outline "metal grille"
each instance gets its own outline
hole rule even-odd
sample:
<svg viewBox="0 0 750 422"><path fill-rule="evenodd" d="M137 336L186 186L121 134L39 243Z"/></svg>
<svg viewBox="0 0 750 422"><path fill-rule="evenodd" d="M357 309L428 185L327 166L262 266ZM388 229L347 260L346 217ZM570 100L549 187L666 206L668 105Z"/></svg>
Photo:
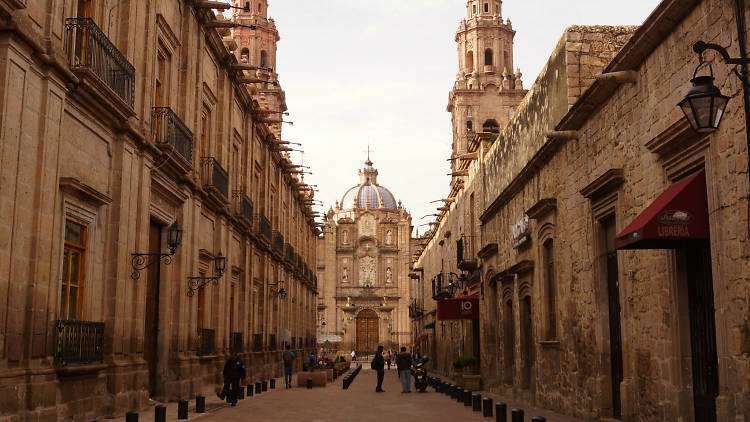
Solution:
<svg viewBox="0 0 750 422"><path fill-rule="evenodd" d="M252 200L242 191L234 191L233 195L235 198L235 214L240 217L243 218L251 224L252 224L254 215L253 213L254 209L254 205Z"/></svg>
<svg viewBox="0 0 750 422"><path fill-rule="evenodd" d="M469 236L463 235L457 242L457 266L459 269L468 271L473 269L477 266L477 261L474 243L474 236Z"/></svg>
<svg viewBox="0 0 750 422"><path fill-rule="evenodd" d="M272 247L274 251L280 254L283 254L284 250L284 238L282 234L278 231L273 231L273 242Z"/></svg>
<svg viewBox="0 0 750 422"><path fill-rule="evenodd" d="M432 295L433 299L437 300L449 297L451 297L453 293L449 284L449 282L443 273L438 273L432 280Z"/></svg>
<svg viewBox="0 0 750 422"><path fill-rule="evenodd" d="M261 333L257 334L253 334L253 351L261 351L263 347L263 342L262 340L263 334Z"/></svg>
<svg viewBox="0 0 750 422"><path fill-rule="evenodd" d="M268 349L271 350L276 350L276 345L277 347L276 340L276 335L274 334L270 334L269 337L269 345Z"/></svg>
<svg viewBox="0 0 750 422"><path fill-rule="evenodd" d="M286 254L286 258L288 262L296 262L295 257L295 252L294 248L291 244L287 243L285 246Z"/></svg>
<svg viewBox="0 0 750 422"><path fill-rule="evenodd" d="M103 361L103 353L104 323L69 320L58 320L56 326L56 341L55 364L61 366L69 364L99 362Z"/></svg>
<svg viewBox="0 0 750 422"><path fill-rule="evenodd" d="M213 355L216 353L215 338L215 330L211 329L198 329L199 343L199 347L198 354L201 356Z"/></svg>
<svg viewBox="0 0 750 422"><path fill-rule="evenodd" d="M257 214L257 220L258 234L266 239L267 242L271 243L271 233L272 233L270 221L262 214Z"/></svg>
<svg viewBox="0 0 750 422"><path fill-rule="evenodd" d="M72 69L85 68L90 70L119 97L132 108L134 107L135 70L133 66L100 29L91 18L67 18L65 27L66 31L65 35L64 46L68 61Z"/></svg>
<svg viewBox="0 0 750 422"><path fill-rule="evenodd" d="M214 188L222 194L226 198L228 198L229 177L227 172L214 157L201 157L202 170L204 186L206 188Z"/></svg>
<svg viewBox="0 0 750 422"><path fill-rule="evenodd" d="M154 107L152 110L152 138L155 144L165 144L172 147L187 161L192 163L193 140L193 134L176 114L168 107Z"/></svg>
<svg viewBox="0 0 750 422"><path fill-rule="evenodd" d="M240 332L230 333L230 351L233 353L241 353L243 350L243 333Z"/></svg>

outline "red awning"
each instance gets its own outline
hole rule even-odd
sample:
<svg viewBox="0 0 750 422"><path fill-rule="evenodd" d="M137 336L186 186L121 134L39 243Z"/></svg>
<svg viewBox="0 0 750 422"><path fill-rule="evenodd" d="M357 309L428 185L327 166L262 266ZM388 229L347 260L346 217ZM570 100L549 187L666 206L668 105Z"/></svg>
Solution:
<svg viewBox="0 0 750 422"><path fill-rule="evenodd" d="M424 341L428 338L428 333L424 333L420 335L419 335L416 340L415 339L414 345L417 345Z"/></svg>
<svg viewBox="0 0 750 422"><path fill-rule="evenodd" d="M437 320L443 320L470 319L479 319L479 302L477 296L467 296L465 297L453 298L449 299L439 300L437 304Z"/></svg>
<svg viewBox="0 0 750 422"><path fill-rule="evenodd" d="M709 239L709 231L706 186L705 173L703 170L674 184L665 191L626 228L615 239L615 249L672 249L688 246L693 242L703 242Z"/></svg>

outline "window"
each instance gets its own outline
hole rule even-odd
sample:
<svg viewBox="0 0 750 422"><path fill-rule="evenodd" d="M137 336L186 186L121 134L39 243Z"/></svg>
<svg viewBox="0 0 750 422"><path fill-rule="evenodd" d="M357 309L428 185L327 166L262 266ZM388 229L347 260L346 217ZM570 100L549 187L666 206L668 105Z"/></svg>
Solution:
<svg viewBox="0 0 750 422"><path fill-rule="evenodd" d="M471 72L474 70L474 66L473 51L468 51L465 56L465 67L467 71L467 72Z"/></svg>
<svg viewBox="0 0 750 422"><path fill-rule="evenodd" d="M249 52L248 48L243 48L241 51L240 58L240 62L243 63L249 63Z"/></svg>
<svg viewBox="0 0 750 422"><path fill-rule="evenodd" d="M473 5L472 12L473 15L476 15L477 12L476 5Z"/></svg>
<svg viewBox="0 0 750 422"><path fill-rule="evenodd" d="M207 157L211 156L210 140L211 120L211 112L208 108L204 106L201 116L200 139L200 157Z"/></svg>
<svg viewBox="0 0 750 422"><path fill-rule="evenodd" d="M165 96L165 92L169 90L166 88L167 68L167 57L160 51L157 55L157 59L155 71L154 106L157 107L162 107L166 105Z"/></svg>
<svg viewBox="0 0 750 422"><path fill-rule="evenodd" d="M485 121L483 125L483 131L486 132L498 134L499 132L499 126L498 124L495 120L492 119Z"/></svg>
<svg viewBox="0 0 750 422"><path fill-rule="evenodd" d="M473 131L473 122L470 120L469 119L466 123L467 130L472 131Z"/></svg>
<svg viewBox="0 0 750 422"><path fill-rule="evenodd" d="M485 66L492 66L493 64L493 53L492 49L486 49L484 55Z"/></svg>
<svg viewBox="0 0 750 422"><path fill-rule="evenodd" d="M85 274L86 241L87 233L87 226L83 225L71 220L66 220L65 229L63 255L63 269L61 291L60 319L65 320L75 320L81 318L81 305L83 294Z"/></svg>
<svg viewBox="0 0 750 422"><path fill-rule="evenodd" d="M260 54L260 66L261 68L265 68L268 67L267 64L267 54L265 50L262 50Z"/></svg>
<svg viewBox="0 0 750 422"><path fill-rule="evenodd" d="M262 3L258 3L257 10L259 14L262 12Z"/></svg>
<svg viewBox="0 0 750 422"><path fill-rule="evenodd" d="M78 4L77 13L78 18L92 18L92 0L79 0Z"/></svg>
<svg viewBox="0 0 750 422"><path fill-rule="evenodd" d="M489 12L489 3L484 3L484 12L487 13Z"/></svg>
<svg viewBox="0 0 750 422"><path fill-rule="evenodd" d="M543 245L543 268L542 268L546 293L546 310L547 316L546 339L551 340L556 339L557 335L556 330L556 297L554 275L554 264L553 239L548 239Z"/></svg>

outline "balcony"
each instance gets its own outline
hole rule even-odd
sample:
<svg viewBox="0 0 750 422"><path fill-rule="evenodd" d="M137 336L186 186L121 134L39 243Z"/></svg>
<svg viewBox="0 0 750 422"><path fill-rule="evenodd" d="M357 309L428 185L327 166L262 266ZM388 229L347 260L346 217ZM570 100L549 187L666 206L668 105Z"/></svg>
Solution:
<svg viewBox="0 0 750 422"><path fill-rule="evenodd" d="M303 338L302 337L298 337L298 348L300 348L300 349L304 347L303 340Z"/></svg>
<svg viewBox="0 0 750 422"><path fill-rule="evenodd" d="M301 255L297 255L297 261L296 265L297 271L302 272L303 270L303 259Z"/></svg>
<svg viewBox="0 0 750 422"><path fill-rule="evenodd" d="M457 242L457 266L460 270L467 271L474 270L477 266L477 260L475 246L475 236L467 236L463 235Z"/></svg>
<svg viewBox="0 0 750 422"><path fill-rule="evenodd" d="M254 209L254 205L252 200L246 195L244 191L234 191L233 196L235 204L234 203L235 216L243 220L248 226L252 226L254 215L253 213Z"/></svg>
<svg viewBox="0 0 750 422"><path fill-rule="evenodd" d="M258 334L253 334L253 340L252 349L255 353L256 352L262 351L263 347L263 340L262 342L263 334L261 333Z"/></svg>
<svg viewBox="0 0 750 422"><path fill-rule="evenodd" d="M256 223L255 227L256 227L258 236L264 239L267 244L270 244L272 235L271 224L269 220L262 214L256 214Z"/></svg>
<svg viewBox="0 0 750 422"><path fill-rule="evenodd" d="M132 110L134 105L135 71L133 66L108 38L104 34L91 18L68 18L65 24L65 35L64 46L69 65L73 71L84 70L93 73L99 80L116 94Z"/></svg>
<svg viewBox="0 0 750 422"><path fill-rule="evenodd" d="M452 286L447 277L445 277L443 273L438 273L432 280L432 296L434 300L439 300L449 298L453 296L453 290Z"/></svg>
<svg viewBox="0 0 750 422"><path fill-rule="evenodd" d="M272 351L276 350L277 346L276 339L276 335L274 334L269 334L269 339L268 350Z"/></svg>
<svg viewBox="0 0 750 422"><path fill-rule="evenodd" d="M283 257L284 251L284 238L280 231L273 231L272 240L272 251L278 255Z"/></svg>
<svg viewBox="0 0 750 422"><path fill-rule="evenodd" d="M221 194L226 201L228 198L229 177L227 172L214 157L201 157L201 165L203 188L209 190L213 190Z"/></svg>
<svg viewBox="0 0 750 422"><path fill-rule="evenodd" d="M216 354L215 335L215 330L211 329L198 329L199 344L198 355L201 356L208 356Z"/></svg>
<svg viewBox="0 0 750 422"><path fill-rule="evenodd" d="M285 245L285 257L286 261L292 265L296 264L295 252L294 248L291 244L287 243Z"/></svg>
<svg viewBox="0 0 750 422"><path fill-rule="evenodd" d="M409 317L412 318L417 318L421 317L424 313L422 306L418 304L416 299L414 299L409 306Z"/></svg>
<svg viewBox="0 0 750 422"><path fill-rule="evenodd" d="M241 353L243 350L243 333L239 332L230 333L230 349L231 353Z"/></svg>
<svg viewBox="0 0 750 422"><path fill-rule="evenodd" d="M186 162L192 166L193 134L176 114L168 107L154 107L152 110L152 118L151 125L153 142L160 148L170 148L177 152Z"/></svg>
<svg viewBox="0 0 750 422"><path fill-rule="evenodd" d="M103 348L104 330L105 324L100 322L92 322L68 320L58 320L56 326L56 346L54 362L56 366L64 366L70 364L84 364L103 361Z"/></svg>

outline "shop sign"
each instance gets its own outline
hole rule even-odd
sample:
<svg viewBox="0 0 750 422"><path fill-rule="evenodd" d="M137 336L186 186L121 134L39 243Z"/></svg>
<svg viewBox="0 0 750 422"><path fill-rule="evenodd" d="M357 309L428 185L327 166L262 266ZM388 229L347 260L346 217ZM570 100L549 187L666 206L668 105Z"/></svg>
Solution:
<svg viewBox="0 0 750 422"><path fill-rule="evenodd" d="M513 242L512 248L517 249L524 245L530 241L529 228L529 217L525 215L519 221L512 226Z"/></svg>

